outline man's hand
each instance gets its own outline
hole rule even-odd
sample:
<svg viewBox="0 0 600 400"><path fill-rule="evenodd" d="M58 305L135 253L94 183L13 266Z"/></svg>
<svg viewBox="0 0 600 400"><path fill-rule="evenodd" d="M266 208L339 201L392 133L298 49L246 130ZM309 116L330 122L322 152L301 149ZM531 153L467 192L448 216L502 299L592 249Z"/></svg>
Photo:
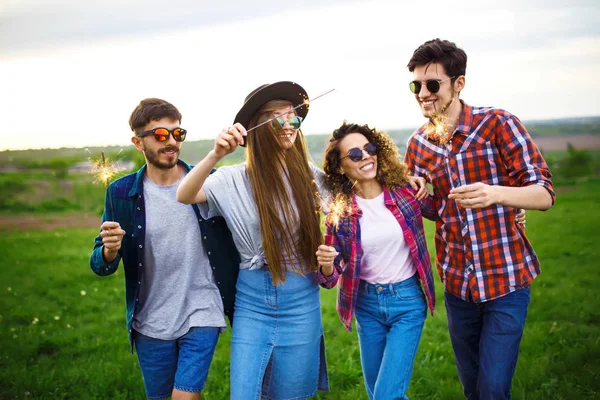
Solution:
<svg viewBox="0 0 600 400"><path fill-rule="evenodd" d="M524 209L519 209L519 211L516 215L516 220L517 224L521 225L525 230L526 226L526 210Z"/></svg>
<svg viewBox="0 0 600 400"><path fill-rule="evenodd" d="M468 208L482 208L490 206L490 205L500 203L499 199L499 195L496 189L496 186L488 185L480 182L462 186L452 189L450 192L448 198L456 201L461 207Z"/></svg>
<svg viewBox="0 0 600 400"><path fill-rule="evenodd" d="M221 131L215 140L214 151L217 157L221 158L231 153L236 150L236 148L244 142L244 138L243 137L247 135L246 129L239 123L237 123L232 126L228 128Z"/></svg>
<svg viewBox="0 0 600 400"><path fill-rule="evenodd" d="M126 233L120 226L119 222L108 221L102 222L100 236L104 245L102 253L105 261L110 264L116 258L118 251L121 247L122 238Z"/></svg>
<svg viewBox="0 0 600 400"><path fill-rule="evenodd" d="M417 200L421 200L428 196L429 192L427 187L425 178L416 176L409 176L409 182L412 188L416 190L417 190L417 192L415 196Z"/></svg>

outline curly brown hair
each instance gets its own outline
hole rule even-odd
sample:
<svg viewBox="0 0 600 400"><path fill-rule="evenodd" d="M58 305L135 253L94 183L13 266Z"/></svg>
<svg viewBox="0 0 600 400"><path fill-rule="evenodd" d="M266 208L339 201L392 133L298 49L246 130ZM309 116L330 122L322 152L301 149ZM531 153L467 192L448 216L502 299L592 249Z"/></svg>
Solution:
<svg viewBox="0 0 600 400"><path fill-rule="evenodd" d="M341 155L339 149L339 144L343 138L352 133L361 133L368 141L377 145L377 165L378 165L376 177L377 181L388 188L393 189L407 184L409 172L406 164L400 160L397 147L392 138L384 132L371 128L367 125L360 125L346 122L345 120L340 127L334 130L325 153L323 165L323 169L326 175L325 182L331 191L334 197L343 194L350 197L353 194L352 189L354 185L345 175L341 173Z"/></svg>

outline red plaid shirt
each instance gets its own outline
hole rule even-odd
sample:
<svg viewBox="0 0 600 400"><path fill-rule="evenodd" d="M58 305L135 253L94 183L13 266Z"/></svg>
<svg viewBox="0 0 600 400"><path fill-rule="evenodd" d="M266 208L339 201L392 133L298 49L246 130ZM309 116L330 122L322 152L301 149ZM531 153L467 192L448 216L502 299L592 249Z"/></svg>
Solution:
<svg viewBox="0 0 600 400"><path fill-rule="evenodd" d="M360 279L360 268L362 256L361 237L359 219L363 215L353 195L351 209L347 214L340 216L338 224L333 226L331 214L327 217L326 226L325 244L334 247L339 254L334 261L334 273L330 276L324 276L319 269L317 273L317 281L325 288L333 288L340 279L337 308L340 319L349 332L350 331L358 294ZM415 190L409 187L401 188L391 191L384 187L384 203L398 221L402 229L406 243L409 247L411 255L424 289L432 315L435 304L435 296L433 274L423 228L422 215L432 219L436 216L435 205L431 196L424 200L419 201L414 198Z"/></svg>
<svg viewBox="0 0 600 400"><path fill-rule="evenodd" d="M521 187L531 185L540 185L548 189L554 204L555 196L551 181L551 174L540 152L518 118L501 109L472 107L462 102L463 110L451 141L445 145L429 140L425 131L426 124L409 138L405 161L416 176L424 176L433 186L437 215L435 240L438 272L447 291L467 301L484 302L503 296L520 288L527 287L540 272L538 259L522 228L515 220L517 209L497 204L478 209L467 209L459 207L456 202L448 199L449 191L453 188L478 182L494 185Z"/></svg>

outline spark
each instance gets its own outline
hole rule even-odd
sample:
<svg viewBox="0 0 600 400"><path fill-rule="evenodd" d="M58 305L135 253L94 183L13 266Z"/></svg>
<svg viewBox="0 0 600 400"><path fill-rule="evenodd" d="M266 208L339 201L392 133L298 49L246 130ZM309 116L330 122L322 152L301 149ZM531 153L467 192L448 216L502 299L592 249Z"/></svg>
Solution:
<svg viewBox="0 0 600 400"><path fill-rule="evenodd" d="M90 159L91 164L92 162L90 173L95 176L95 183L102 183L107 189L107 191L112 218L114 218L114 214L112 198L110 190L108 187L112 178L119 172L123 169L122 168L118 168L109 158L105 157L104 152L101 152L101 156L99 159L95 160Z"/></svg>
<svg viewBox="0 0 600 400"><path fill-rule="evenodd" d="M101 183L105 186L109 185L110 181L121 169L117 168L113 162L105 156L103 151L100 158L96 160L90 159L91 165L90 173L95 176L95 183Z"/></svg>
<svg viewBox="0 0 600 400"><path fill-rule="evenodd" d="M329 204L329 213L327 218L333 230L336 230L338 226L341 217L348 213L352 210L352 203L351 199L346 195L342 193L338 193Z"/></svg>
<svg viewBox="0 0 600 400"><path fill-rule="evenodd" d="M435 112L431 117L426 130L428 138L436 141L441 144L445 144L449 142L451 136L451 132L449 130L449 116L446 111L447 111L454 101L454 97L449 103L443 106L440 110Z"/></svg>

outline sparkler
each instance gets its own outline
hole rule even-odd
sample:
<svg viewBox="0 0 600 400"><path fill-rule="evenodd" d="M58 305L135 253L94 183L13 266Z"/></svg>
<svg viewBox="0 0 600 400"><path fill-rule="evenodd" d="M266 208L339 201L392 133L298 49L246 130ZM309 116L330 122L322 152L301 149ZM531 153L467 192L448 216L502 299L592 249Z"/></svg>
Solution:
<svg viewBox="0 0 600 400"><path fill-rule="evenodd" d="M309 107L311 102L330 93L334 91L336 89L332 89L320 95L315 97L312 99L305 98L302 103L283 113L277 115L257 125L252 128L247 130L247 132L249 132L269 122L274 120L287 114L291 111L295 110L303 106Z"/></svg>
<svg viewBox="0 0 600 400"><path fill-rule="evenodd" d="M330 204L329 209L330 211L328 217L329 221L335 230L338 226L340 218L351 210L352 206L347 196L343 194L338 194Z"/></svg>
<svg viewBox="0 0 600 400"><path fill-rule="evenodd" d="M440 111L436 111L431 117L427 129L427 134L430 139L437 141L442 144L445 144L449 142L451 135L448 128L450 124L448 123L449 117L446 111L452 104L454 101L453 97L452 100L441 108Z"/></svg>
<svg viewBox="0 0 600 400"><path fill-rule="evenodd" d="M101 152L101 158L94 160L89 159L92 164L90 172L92 174L95 176L95 183L101 183L107 188L107 192L109 200L109 204L112 217L114 218L114 213L111 193L109 188L110 180L121 170L115 166L113 162L106 158L104 152Z"/></svg>

